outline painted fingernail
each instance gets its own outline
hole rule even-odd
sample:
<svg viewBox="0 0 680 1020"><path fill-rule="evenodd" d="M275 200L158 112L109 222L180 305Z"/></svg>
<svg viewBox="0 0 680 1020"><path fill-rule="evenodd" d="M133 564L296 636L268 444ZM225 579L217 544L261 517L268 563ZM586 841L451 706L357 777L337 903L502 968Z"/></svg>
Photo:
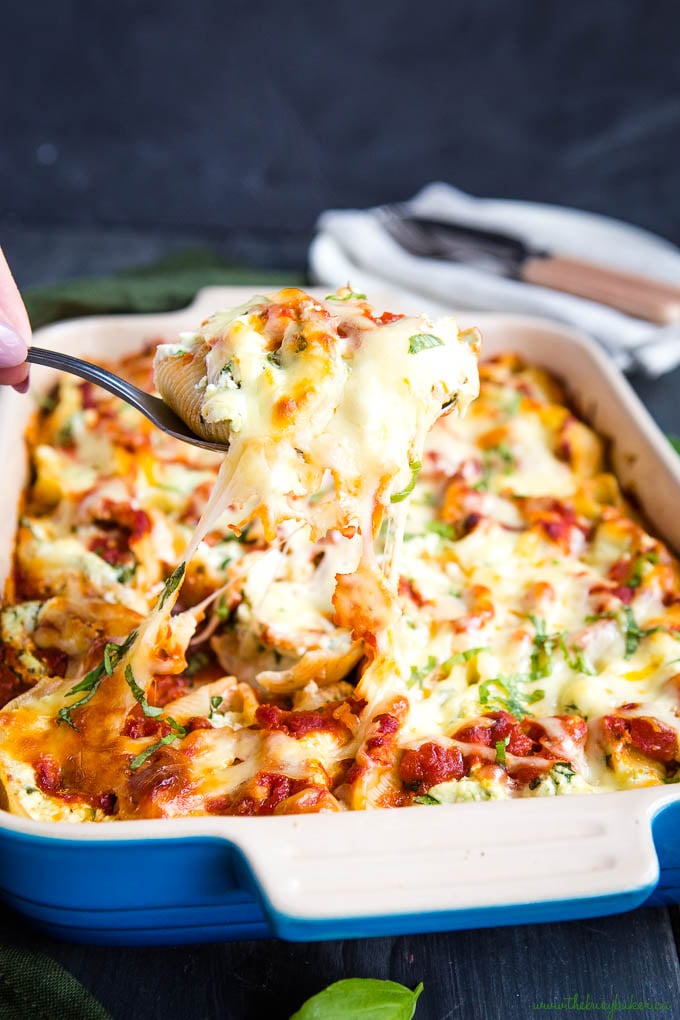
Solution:
<svg viewBox="0 0 680 1020"><path fill-rule="evenodd" d="M27 351L27 347L25 342L16 332L13 328L0 320L0 368L7 368L19 365L26 359Z"/></svg>
<svg viewBox="0 0 680 1020"><path fill-rule="evenodd" d="M13 387L17 392L21 394L25 394L28 390L30 385L30 378L28 377L20 383L14 385Z"/></svg>

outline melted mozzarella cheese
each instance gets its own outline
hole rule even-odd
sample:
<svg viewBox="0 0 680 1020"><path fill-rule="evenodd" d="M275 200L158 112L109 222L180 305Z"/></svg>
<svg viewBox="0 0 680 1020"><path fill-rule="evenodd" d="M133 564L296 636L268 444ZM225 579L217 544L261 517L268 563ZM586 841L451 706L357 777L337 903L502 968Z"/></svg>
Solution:
<svg viewBox="0 0 680 1020"><path fill-rule="evenodd" d="M409 353L411 337L446 334L443 324L402 319L379 326L358 301L306 305L309 320L280 328L281 305L268 325L263 298L231 314L216 317L162 357L213 341L201 391L210 415L233 414L232 450L201 522L207 484L215 475L217 460L179 445L176 455L163 445L160 468L145 449L130 457L128 423L110 415L113 477L98 478L87 495L60 485L48 465L28 499L17 554L25 601L2 615L7 662L29 683L48 676L3 712L0 769L16 810L44 818L105 819L96 797L82 804L29 781L44 754L64 763L79 755L119 799L119 816L351 809L412 803L425 789L429 803L597 792L661 782L676 775L680 756L668 743L680 728L679 569L662 545L643 532L605 471L600 442L560 404L560 390L542 373L506 357L482 367L483 393L464 420L440 419L419 451L421 427L440 405L433 397L440 374L441 344ZM95 642L120 641L141 616L140 637L86 706L73 715L82 733L54 724L59 709L75 700L73 679L50 678L44 647L56 625L59 598L89 620ZM163 711L183 732L158 749L158 733L121 735L122 724L142 715L125 673L127 665L150 700L159 677L181 685ZM75 476L95 458L82 431L73 386L36 439L45 448L72 415L71 446L55 446ZM403 777L405 755L432 743L463 756L463 778L442 781L435 770L420 791ZM149 536L128 539L139 566L121 585L111 507L125 504L148 515ZM80 677L97 662L82 656L91 643L76 619L59 644L70 653L66 677ZM161 554L166 570L189 556L184 583L157 604L162 586L149 561ZM307 388L312 367L299 340L320 348L320 389L294 411L287 401ZM517 746L484 735L498 718L521 734ZM224 671L189 676L197 653ZM66 580L68 590L48 607L43 594ZM393 433L379 432L380 409L397 419ZM221 371L242 348L243 359L223 384ZM281 472L265 470L272 451L281 452ZM377 396L375 373L392 354ZM418 371L407 385L401 370L417 363ZM117 624L100 620L105 599ZM336 411L317 430L330 398ZM141 805L135 799L138 781L149 794ZM391 502L415 480L412 497ZM339 448L343 433L353 436L350 450ZM408 396L412 414L396 414ZM335 341L327 358L322 333ZM178 596L185 611L169 616ZM383 443L384 471L378 460L377 443ZM640 720L642 742L630 729ZM139 774L129 763L142 755Z"/></svg>

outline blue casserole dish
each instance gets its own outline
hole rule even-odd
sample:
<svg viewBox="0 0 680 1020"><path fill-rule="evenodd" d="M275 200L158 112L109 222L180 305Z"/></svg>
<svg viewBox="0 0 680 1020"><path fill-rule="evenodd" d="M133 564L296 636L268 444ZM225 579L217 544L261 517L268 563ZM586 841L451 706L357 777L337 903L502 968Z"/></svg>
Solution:
<svg viewBox="0 0 680 1020"><path fill-rule="evenodd" d="M680 902L680 787L671 785L610 794L459 804L432 810L419 807L379 812L263 818L205 818L94 824L42 823L0 812L0 896L52 936L91 943L152 945L276 936L297 941L491 926L604 915L641 906ZM593 427L613 440L612 457L621 484L635 493L655 531L674 548L680 548L680 521L672 511L680 504L680 472L674 453L620 374L585 336L541 320L487 314L472 317L485 334L485 354L511 348L566 380L576 406ZM189 310L160 316L119 316L64 323L40 331L38 343L85 356L112 357L133 351L151 336L172 337L218 307L238 304L251 294L240 287L203 290ZM15 438L31 412L30 402L10 391L0 394L0 443L10 497L0 508L0 586L10 567L18 496L24 481L24 459ZM34 369L34 386L49 386L50 372ZM393 296L384 303L399 308Z"/></svg>

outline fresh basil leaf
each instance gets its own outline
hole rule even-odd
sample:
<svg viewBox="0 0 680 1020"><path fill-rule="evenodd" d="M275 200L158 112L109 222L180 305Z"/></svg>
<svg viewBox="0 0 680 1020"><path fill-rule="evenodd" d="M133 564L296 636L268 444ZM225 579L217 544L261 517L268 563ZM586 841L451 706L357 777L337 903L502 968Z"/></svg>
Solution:
<svg viewBox="0 0 680 1020"><path fill-rule="evenodd" d="M432 334L421 333L412 335L409 340L408 354L415 354L425 350L440 346L444 346L443 341L438 337Z"/></svg>
<svg viewBox="0 0 680 1020"><path fill-rule="evenodd" d="M289 1020L412 1020L415 1013L417 1001L423 990L422 982L413 991L396 982L369 978L351 978L336 982L305 1002Z"/></svg>
<svg viewBox="0 0 680 1020"><path fill-rule="evenodd" d="M420 461L414 460L409 462L409 467L411 471L411 478L407 486L402 490L389 496L392 504L401 502L410 495L414 488L422 466Z"/></svg>
<svg viewBox="0 0 680 1020"><path fill-rule="evenodd" d="M167 600L179 586L183 579L186 568L186 563L182 562L170 576L166 581L160 597L159 605L159 609L163 608Z"/></svg>
<svg viewBox="0 0 680 1020"><path fill-rule="evenodd" d="M680 455L680 437L668 433L667 437L670 443L676 452Z"/></svg>
<svg viewBox="0 0 680 1020"><path fill-rule="evenodd" d="M439 805L442 803L434 797L428 794L424 794L413 797L414 803L425 805Z"/></svg>
<svg viewBox="0 0 680 1020"><path fill-rule="evenodd" d="M163 708L149 705L144 692L140 686L136 683L131 666L128 664L125 670L125 679L133 694L135 699L142 709L144 715L148 717L156 717L162 713Z"/></svg>

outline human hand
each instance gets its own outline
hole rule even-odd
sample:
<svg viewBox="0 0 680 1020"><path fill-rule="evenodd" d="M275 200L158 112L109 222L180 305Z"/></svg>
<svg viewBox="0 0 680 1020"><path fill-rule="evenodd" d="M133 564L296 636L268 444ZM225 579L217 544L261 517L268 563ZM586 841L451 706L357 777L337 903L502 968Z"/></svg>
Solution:
<svg viewBox="0 0 680 1020"><path fill-rule="evenodd" d="M29 367L26 362L27 344L31 336L31 327L25 307L1 248L0 249L0 384L12 385L20 392L27 392L29 380Z"/></svg>

